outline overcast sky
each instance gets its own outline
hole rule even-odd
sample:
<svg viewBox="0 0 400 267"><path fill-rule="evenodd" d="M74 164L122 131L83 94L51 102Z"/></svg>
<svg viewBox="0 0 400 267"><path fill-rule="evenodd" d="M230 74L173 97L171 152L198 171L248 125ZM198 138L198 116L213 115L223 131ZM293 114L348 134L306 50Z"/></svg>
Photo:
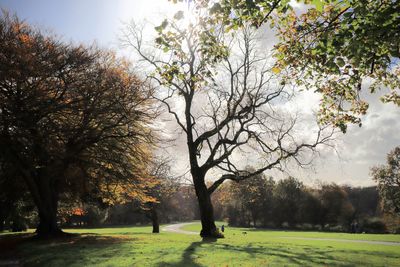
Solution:
<svg viewBox="0 0 400 267"><path fill-rule="evenodd" d="M99 46L119 50L120 46L118 38L124 23L133 19L137 21L147 20L155 25L159 24L165 15L171 15L179 8L185 8L186 3L178 6L172 4L166 0L72 0L65 1L57 0L0 0L0 7L18 15L22 19L41 28L52 31L67 41L72 41L78 43L91 43L95 41ZM322 152L320 158L315 161L315 168L311 170L305 170L291 169L290 174L309 184L314 184L318 181L334 182L359 186L372 185L373 183L369 174L370 167L384 163L386 155L391 149L400 144L400 109L392 104L382 104L376 95L372 96L367 95L370 105L369 113L363 119L363 127L350 127L347 134L340 136L336 143L337 153L332 150ZM311 92L306 92L297 97L295 104L305 113L318 109L318 96ZM177 169L183 172L187 165L185 151L185 142L181 141L173 150L175 151ZM265 42L271 46L274 38L268 38Z"/></svg>

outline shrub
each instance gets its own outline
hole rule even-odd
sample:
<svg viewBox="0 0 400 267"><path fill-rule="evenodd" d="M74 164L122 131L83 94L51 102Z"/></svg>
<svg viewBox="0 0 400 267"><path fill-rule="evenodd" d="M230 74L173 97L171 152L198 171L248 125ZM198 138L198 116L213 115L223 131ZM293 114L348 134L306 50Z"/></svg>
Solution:
<svg viewBox="0 0 400 267"><path fill-rule="evenodd" d="M388 233L386 225L382 220L381 218L376 218L376 217L374 218L369 218L364 221L363 226L363 231L367 233Z"/></svg>

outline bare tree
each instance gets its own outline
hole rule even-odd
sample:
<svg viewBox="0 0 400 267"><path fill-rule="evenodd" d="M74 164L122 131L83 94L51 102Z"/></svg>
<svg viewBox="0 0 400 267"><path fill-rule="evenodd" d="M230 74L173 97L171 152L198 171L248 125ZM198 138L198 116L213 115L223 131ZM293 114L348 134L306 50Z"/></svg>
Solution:
<svg viewBox="0 0 400 267"><path fill-rule="evenodd" d="M291 97L290 89L271 70L270 60L259 46L257 32L249 28L227 35L222 27L202 23L201 17L193 24L183 28L180 16L176 15L174 20L165 20L162 25L156 28L158 36L151 50L142 38L142 29L133 23L129 25L124 33L124 42L127 46L132 47L148 65L154 69L150 77L158 86L157 99L165 105L166 109L175 119L177 124L186 135L190 169L200 209L202 228L200 235L204 237L222 237L215 226L211 194L226 180L242 181L274 168L281 168L289 160L293 160L302 166L309 163L304 157L309 152L314 153L317 146L331 140L333 132L318 127L316 135L311 141L299 135L296 116L290 116L283 107ZM219 175L209 187L206 183L206 176L212 170ZM245 170L247 157L256 161L251 171Z"/></svg>

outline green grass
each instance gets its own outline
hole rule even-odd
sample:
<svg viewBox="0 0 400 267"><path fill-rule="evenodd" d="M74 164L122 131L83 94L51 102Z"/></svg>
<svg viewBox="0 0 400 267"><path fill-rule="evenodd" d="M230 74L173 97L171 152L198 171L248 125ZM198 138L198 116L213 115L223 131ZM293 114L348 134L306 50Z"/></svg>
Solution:
<svg viewBox="0 0 400 267"><path fill-rule="evenodd" d="M291 239L289 237L305 237L392 241L400 241L400 236L390 235L368 235L364 234L356 235L333 233L279 231L266 231L238 228L226 228L224 239L204 241L197 235L188 235L169 233L151 234L151 227L123 227L119 228L81 229L66 229L67 232L81 234L68 238L52 241L26 240L18 246L18 254L25 266L363 266L400 266L400 246L394 246L360 243ZM197 231L201 227L196 223L184 227L187 231Z"/></svg>
<svg viewBox="0 0 400 267"><path fill-rule="evenodd" d="M23 232L12 232L8 231L0 232L0 237L10 235L16 235L21 234L32 233L36 230L32 229L28 229L27 231Z"/></svg>
<svg viewBox="0 0 400 267"><path fill-rule="evenodd" d="M238 232L244 232L248 233L253 232L257 232L257 234L265 235L266 238L285 237L293 237L300 238L298 237L313 238L319 238L342 239L356 240L375 241L400 242L400 235L390 234L361 234L339 233L320 232L306 231L290 231L292 230L285 231L257 229L241 228L233 228L227 227L227 224L223 222L216 222L216 226L220 228L223 225L225 225L225 233L229 235L230 232L234 233ZM184 226L181 229L189 231L198 232L201 230L201 225L198 223L188 225Z"/></svg>

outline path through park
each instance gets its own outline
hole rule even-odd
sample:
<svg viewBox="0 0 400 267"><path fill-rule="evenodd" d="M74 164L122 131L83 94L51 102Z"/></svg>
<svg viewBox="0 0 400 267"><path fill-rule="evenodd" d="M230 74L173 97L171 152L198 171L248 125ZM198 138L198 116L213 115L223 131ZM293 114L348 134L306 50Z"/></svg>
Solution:
<svg viewBox="0 0 400 267"><path fill-rule="evenodd" d="M344 239L328 238L316 238L298 237L283 237L281 238L293 239L308 240L327 241L341 242L360 243L373 244L380 245L399 246L400 246L400 242L381 241L377 241L359 240Z"/></svg>
<svg viewBox="0 0 400 267"><path fill-rule="evenodd" d="M188 231L181 229L184 226L189 225L194 223L179 223L177 224L172 224L164 227L163 230L164 231L176 233L186 234L191 235L199 235L199 233L190 231Z"/></svg>
<svg viewBox="0 0 400 267"><path fill-rule="evenodd" d="M328 238L319 238L297 237L286 237L284 236L280 238L291 239L309 240L326 241L341 242L362 243L380 245L396 246L400 246L400 242L380 241L357 240L344 239ZM172 224L164 227L162 231L192 235L198 235L199 233L191 231L187 231L180 228L187 225L193 224L195 223L179 223L177 224Z"/></svg>

